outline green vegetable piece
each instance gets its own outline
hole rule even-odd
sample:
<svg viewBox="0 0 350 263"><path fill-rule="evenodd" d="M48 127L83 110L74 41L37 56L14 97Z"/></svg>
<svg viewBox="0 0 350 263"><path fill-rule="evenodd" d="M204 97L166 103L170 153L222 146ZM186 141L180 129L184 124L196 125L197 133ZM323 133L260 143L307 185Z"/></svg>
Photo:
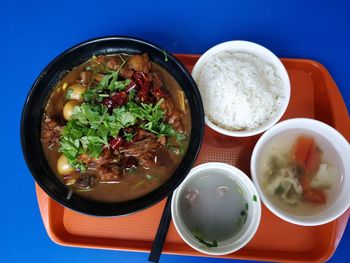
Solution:
<svg viewBox="0 0 350 263"><path fill-rule="evenodd" d="M132 139L134 135L135 134L129 133L124 132L124 137L127 142L130 142Z"/></svg>
<svg viewBox="0 0 350 263"><path fill-rule="evenodd" d="M177 132L175 136L176 137L176 141L179 143L180 143L184 140L185 140L187 136L183 133L181 133Z"/></svg>
<svg viewBox="0 0 350 263"><path fill-rule="evenodd" d="M195 238L201 243L208 247L208 248L213 247L217 247L218 245L218 244L217 240L213 240L211 243L207 241L204 240L203 237L202 233L196 228L193 232L194 233L192 233Z"/></svg>
<svg viewBox="0 0 350 263"><path fill-rule="evenodd" d="M145 182L143 181L141 181L139 182L132 187L133 190L134 188L134 190L142 186Z"/></svg>
<svg viewBox="0 0 350 263"><path fill-rule="evenodd" d="M164 61L167 62L168 62L168 57L165 50L163 50L164 57Z"/></svg>
<svg viewBox="0 0 350 263"><path fill-rule="evenodd" d="M129 101L133 101L135 98L135 92L136 94L135 89L134 91L133 89L129 91L128 99Z"/></svg>
<svg viewBox="0 0 350 263"><path fill-rule="evenodd" d="M257 202L257 196L255 195L253 195L253 201L256 202Z"/></svg>
<svg viewBox="0 0 350 263"><path fill-rule="evenodd" d="M282 195L284 193L284 189L280 184L275 190L275 194L280 195Z"/></svg>

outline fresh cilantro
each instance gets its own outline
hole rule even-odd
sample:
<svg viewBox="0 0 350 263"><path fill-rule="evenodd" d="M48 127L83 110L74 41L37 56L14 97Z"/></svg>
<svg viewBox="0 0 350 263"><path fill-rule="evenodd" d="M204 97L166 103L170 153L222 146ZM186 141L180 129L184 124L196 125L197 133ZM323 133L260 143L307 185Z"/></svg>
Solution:
<svg viewBox="0 0 350 263"><path fill-rule="evenodd" d="M95 88L96 91L101 91L107 89L108 89L112 90L118 77L118 71L111 71L111 72L104 75L99 83Z"/></svg>
<svg viewBox="0 0 350 263"><path fill-rule="evenodd" d="M149 175L151 174L146 174L146 179L150 181L152 180L156 180L160 181L161 177L161 175L157 174Z"/></svg>
<svg viewBox="0 0 350 263"><path fill-rule="evenodd" d="M75 140L70 137L66 137L64 135L60 142L60 150L68 159L69 160L73 160L77 157L79 150L79 148L80 144L79 139L75 139Z"/></svg>
<svg viewBox="0 0 350 263"><path fill-rule="evenodd" d="M133 168L126 169L126 172L129 174L134 174L136 172L136 168L135 167L131 167Z"/></svg>
<svg viewBox="0 0 350 263"><path fill-rule="evenodd" d="M121 107L113 110L113 115L115 116L115 120L119 122L123 127L126 127L131 126L135 124L137 120L137 117L130 112L126 110L126 107Z"/></svg>
<svg viewBox="0 0 350 263"><path fill-rule="evenodd" d="M85 102L91 102L97 99L98 99L99 96L96 90L94 89L89 88L87 91L82 94L82 97Z"/></svg>
<svg viewBox="0 0 350 263"><path fill-rule="evenodd" d="M130 142L132 139L134 135L132 133L128 133L124 132L124 137L127 142Z"/></svg>
<svg viewBox="0 0 350 263"><path fill-rule="evenodd" d="M135 89L134 91L133 89L129 91L128 99L129 101L133 101L135 98Z"/></svg>
<svg viewBox="0 0 350 263"><path fill-rule="evenodd" d="M175 138L176 136L176 140L179 144L180 143L184 140L185 140L187 136L183 133L177 132L176 131Z"/></svg>
<svg viewBox="0 0 350 263"><path fill-rule="evenodd" d="M163 50L164 57L164 61L167 62L168 62L168 58L167 54L165 50Z"/></svg>
<svg viewBox="0 0 350 263"><path fill-rule="evenodd" d="M111 90L112 91L118 90L121 91L125 89L130 83L131 82L130 79L127 79L123 81L116 81L113 86L111 86L110 91ZM111 89L112 87L113 87L113 89Z"/></svg>
<svg viewBox="0 0 350 263"><path fill-rule="evenodd" d="M117 136L121 129L132 126L139 122L141 128L145 129L155 134L159 137L164 136L175 137L178 144L185 139L187 135L176 132L170 124L164 123L164 112L160 107L165 99L160 99L155 105L144 103L138 104L134 102L135 94L134 90L129 91L129 101L126 105L113 109L112 113L108 112L107 107L99 103L106 97L110 97L110 93L115 91L124 90L130 83L130 79L122 80L118 80L119 71L127 61L122 59L123 63L117 71L111 71L107 69L99 72L104 74L100 82L95 86L88 89L83 95L83 99L84 103L73 108L71 118L64 127L60 142L60 151L67 157L70 164L74 167L81 170L86 169L85 165L79 161L78 157L82 154L86 154L97 159L101 154L103 146L108 145L108 138ZM124 133L124 136L127 141L131 141L134 135L130 133ZM94 64L92 64L85 69L95 71ZM69 89L66 94L69 99L73 90ZM98 64L95 65L105 67Z"/></svg>

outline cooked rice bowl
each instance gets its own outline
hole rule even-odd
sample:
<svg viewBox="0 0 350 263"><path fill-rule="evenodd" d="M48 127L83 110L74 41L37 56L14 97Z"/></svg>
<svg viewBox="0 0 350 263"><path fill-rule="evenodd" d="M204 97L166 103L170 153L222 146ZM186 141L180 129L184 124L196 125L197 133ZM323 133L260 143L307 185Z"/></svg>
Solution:
<svg viewBox="0 0 350 263"><path fill-rule="evenodd" d="M192 74L199 88L203 101L207 124L211 127L220 132L228 135L239 136L247 136L259 133L267 129L277 122L283 114L288 104L290 93L290 86L288 76L285 69L279 59L266 49L256 44L242 41L234 41L221 44L211 49L204 54L197 63ZM245 46L249 46L250 49L238 48L230 48L238 45Z"/></svg>

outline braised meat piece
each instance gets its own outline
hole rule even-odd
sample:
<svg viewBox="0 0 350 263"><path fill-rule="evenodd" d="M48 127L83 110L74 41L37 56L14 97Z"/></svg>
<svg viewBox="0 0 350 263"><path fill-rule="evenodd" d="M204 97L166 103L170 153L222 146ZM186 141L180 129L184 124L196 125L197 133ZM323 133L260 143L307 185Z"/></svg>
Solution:
<svg viewBox="0 0 350 263"><path fill-rule="evenodd" d="M145 169L149 169L153 167L157 164L157 157L155 153L156 152L154 152L148 151L150 152L146 152L137 157L140 163Z"/></svg>
<svg viewBox="0 0 350 263"><path fill-rule="evenodd" d="M130 144L120 150L121 153L128 157L134 157L137 161L140 164L146 169L148 169L155 166L157 162L156 154L156 150L162 146L155 135L141 129L135 136L137 136L137 139L142 138L140 140Z"/></svg>
<svg viewBox="0 0 350 263"><path fill-rule="evenodd" d="M139 156L144 153L150 151L154 151L161 145L157 142L156 138L147 138L145 139L131 144L126 147L125 146L121 148L120 149L120 153L122 153L126 156L135 156L135 157Z"/></svg>
<svg viewBox="0 0 350 263"><path fill-rule="evenodd" d="M49 117L45 117L45 119L43 125L42 135L41 137L43 141L52 147L55 146L59 146L59 142L63 127L59 125L56 121L53 120Z"/></svg>
<svg viewBox="0 0 350 263"><path fill-rule="evenodd" d="M91 85L90 84L92 80L92 72L90 71L84 71L82 72L81 72L79 76L80 78L80 82L85 86Z"/></svg>
<svg viewBox="0 0 350 263"><path fill-rule="evenodd" d="M78 171L74 171L73 173L66 175L64 175L62 179L63 179L64 184L68 186L73 185L77 182L76 181L80 178L80 173Z"/></svg>
<svg viewBox="0 0 350 263"><path fill-rule="evenodd" d="M177 132L184 132L183 121L183 114L178 111L176 111L174 105L172 101L166 98L164 98L164 100L162 104L160 106L165 112L166 119L168 123L172 125Z"/></svg>
<svg viewBox="0 0 350 263"><path fill-rule="evenodd" d="M129 79L133 76L134 72L131 68L129 68L128 64L123 65L122 69L121 67L123 63L115 57L112 57L112 58L108 60L106 64L108 68L115 71L119 70L120 75L125 79Z"/></svg>
<svg viewBox="0 0 350 263"><path fill-rule="evenodd" d="M96 183L96 179L94 175L87 173L83 173L85 174L80 174L80 176L77 180L74 185L79 189L82 190L88 190L92 188Z"/></svg>
<svg viewBox="0 0 350 263"><path fill-rule="evenodd" d="M99 82L102 80L103 76L103 74L97 73L99 74L94 74L93 76L93 80L98 83Z"/></svg>
<svg viewBox="0 0 350 263"><path fill-rule="evenodd" d="M128 62L128 66L132 69L136 71L136 72L140 72L141 71L148 74L151 69L151 61L150 61L147 53L145 53L141 55L140 54L136 54L131 57Z"/></svg>
<svg viewBox="0 0 350 263"><path fill-rule="evenodd" d="M94 62L97 64L101 64L105 63L106 60L106 56L102 55L97 56L95 59L94 58Z"/></svg>
<svg viewBox="0 0 350 263"><path fill-rule="evenodd" d="M118 59L114 57L110 59L109 59L107 63L106 62L107 67L111 70L115 70L115 71L119 69L121 67L121 63L118 62L120 61L116 60Z"/></svg>
<svg viewBox="0 0 350 263"><path fill-rule="evenodd" d="M167 116L167 119L168 123L172 125L177 132L184 132L183 121L183 114L177 111L173 111L170 115Z"/></svg>
<svg viewBox="0 0 350 263"><path fill-rule="evenodd" d="M152 94L156 99L158 101L162 98L169 97L170 95L164 90L163 85L163 79L161 73L158 71L154 71L150 73L150 76L152 85L151 92Z"/></svg>
<svg viewBox="0 0 350 263"><path fill-rule="evenodd" d="M154 139L157 137L156 135L143 129L138 129L135 133L135 135L133 137L133 141L135 141L135 142L143 140L147 138Z"/></svg>
<svg viewBox="0 0 350 263"><path fill-rule="evenodd" d="M104 147L102 151L101 156L98 158L93 158L86 154L82 154L78 156L77 160L82 163L87 165L87 166L92 168L96 168L105 164L109 163L113 160L117 160L118 158L118 156L114 154L112 154L110 149L106 147Z"/></svg>
<svg viewBox="0 0 350 263"><path fill-rule="evenodd" d="M167 142L167 140L166 136L161 136L157 139L157 143L158 141L161 145L165 146Z"/></svg>
<svg viewBox="0 0 350 263"><path fill-rule="evenodd" d="M118 166L114 163L109 163L98 167L96 169L97 174L99 183L119 183L122 177L122 172Z"/></svg>
<svg viewBox="0 0 350 263"><path fill-rule="evenodd" d="M128 157L122 157L119 162L119 164L120 168L124 169L128 169L135 168L138 166L138 160L134 157L130 156Z"/></svg>

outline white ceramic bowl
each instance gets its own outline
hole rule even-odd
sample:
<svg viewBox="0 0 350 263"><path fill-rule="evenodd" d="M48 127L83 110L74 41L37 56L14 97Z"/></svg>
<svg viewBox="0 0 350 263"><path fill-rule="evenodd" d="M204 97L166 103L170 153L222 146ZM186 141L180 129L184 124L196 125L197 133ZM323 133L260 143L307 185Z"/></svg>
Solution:
<svg viewBox="0 0 350 263"><path fill-rule="evenodd" d="M313 226L327 223L335 219L344 213L350 207L350 147L348 142L340 133L330 126L317 120L302 118L297 118L280 122L264 133L256 144L251 157L251 173L253 181L265 206L272 212L279 217L284 220L294 224L306 226ZM299 134L308 135L314 138L324 152L328 151L328 155L335 160L339 170L343 175L338 188L328 190L334 192L333 197L329 195L326 204L321 208L313 213L308 215L288 209L289 211L277 204L268 192L263 190L261 182L263 172L261 160L264 155L264 149L273 138L287 133L285 140L291 140L292 134Z"/></svg>
<svg viewBox="0 0 350 263"><path fill-rule="evenodd" d="M172 217L175 227L182 238L189 246L200 252L213 255L222 255L234 252L241 248L249 242L254 235L259 225L261 216L261 205L259 197L254 185L247 175L238 169L230 165L222 163L207 163L198 166L192 169L186 178L174 192L171 205ZM180 201L184 193L184 190L191 180L201 179L202 176L208 175L210 174L214 183L218 176L225 176L235 181L241 188L246 201L248 204L248 215L245 223L238 233L228 239L219 242L217 247L207 247L200 243L192 234L183 221L181 216ZM234 225L237 222L233 222Z"/></svg>
<svg viewBox="0 0 350 263"><path fill-rule="evenodd" d="M259 134L273 126L280 119L287 109L290 97L290 81L286 70L281 61L271 51L264 47L255 43L246 41L229 41L217 45L205 52L199 59L193 68L192 75L198 85L198 78L202 69L204 64L211 58L220 52L224 51L249 53L261 59L271 65L276 69L278 75L281 77L283 89L283 96L284 98L281 102L277 111L265 122L258 127L254 129L238 131L225 129L215 124L206 116L205 121L209 127L218 132L229 136L240 137L245 137ZM204 103L204 109L206 113L206 106ZM199 89L201 92L201 88L199 85Z"/></svg>

